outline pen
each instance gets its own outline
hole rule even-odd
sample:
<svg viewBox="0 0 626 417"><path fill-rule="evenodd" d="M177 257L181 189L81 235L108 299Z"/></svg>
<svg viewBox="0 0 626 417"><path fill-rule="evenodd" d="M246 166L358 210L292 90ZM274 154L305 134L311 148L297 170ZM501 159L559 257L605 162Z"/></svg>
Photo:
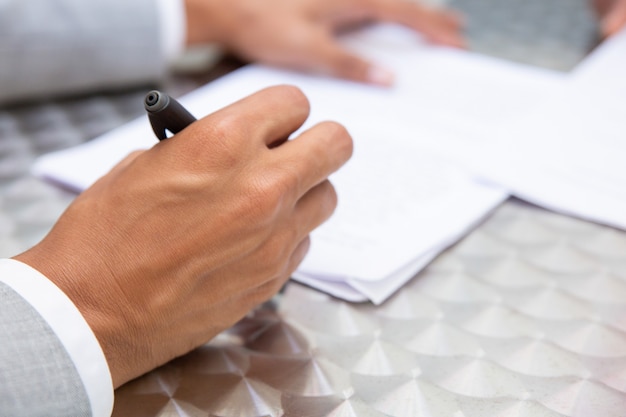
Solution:
<svg viewBox="0 0 626 417"><path fill-rule="evenodd" d="M167 139L166 130L174 134L181 131L197 119L177 101L166 94L156 90L152 90L146 96L144 100L144 106L149 118L153 131L159 140Z"/></svg>

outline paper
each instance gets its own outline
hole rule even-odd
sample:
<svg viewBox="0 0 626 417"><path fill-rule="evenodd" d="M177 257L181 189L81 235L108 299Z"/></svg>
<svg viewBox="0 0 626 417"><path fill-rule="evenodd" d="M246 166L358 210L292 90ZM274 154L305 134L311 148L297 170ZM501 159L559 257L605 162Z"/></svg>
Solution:
<svg viewBox="0 0 626 417"><path fill-rule="evenodd" d="M410 31L391 26L382 26L343 38L347 46L393 70L398 77L394 88L387 89L251 65L195 91L180 100L198 118L269 85L289 83L299 86L309 98L313 110L304 128L323 120L335 120L347 126L355 141L355 154L346 166L331 178L339 194L339 207L331 220L312 233L311 251L295 275L300 280L341 297L353 300L369 299L379 304L428 263L434 256L461 237L509 195L503 189L477 182L452 162L454 153L461 154L490 146L496 140L491 129L496 120L508 119L530 108L563 79L559 74L455 50L428 46ZM42 157L35 166L35 173L78 190L86 188L131 150L150 146L156 142L145 117L78 148ZM432 150L444 151L445 158Z"/></svg>
<svg viewBox="0 0 626 417"><path fill-rule="evenodd" d="M457 161L485 180L506 188L519 197L553 210L626 230L626 171L623 166L626 155L626 119L623 114L626 105L626 29L602 44L568 76L565 82L553 84L548 95L532 109L493 124L492 137L488 152L470 152L457 156Z"/></svg>
<svg viewBox="0 0 626 417"><path fill-rule="evenodd" d="M620 32L609 38L600 45L579 65L574 70L571 75L574 84L585 84L599 85L614 88L618 88L622 91L626 92L626 78L625 74L626 66L626 28Z"/></svg>
<svg viewBox="0 0 626 417"><path fill-rule="evenodd" d="M399 267L412 261L416 256L458 236L460 230L465 232L475 219L483 216L486 208L491 208L502 200L500 191L487 188L474 182L462 171L433 154L416 146L410 147L392 138L401 132L378 131L369 125L369 129L351 130L356 139L354 156L344 168L332 177L339 197L337 210L328 222L313 233L313 249L301 267L314 275L353 276L365 281L377 281L395 272Z"/></svg>
<svg viewBox="0 0 626 417"><path fill-rule="evenodd" d="M314 275L304 272L302 268L293 274L293 278L298 281L324 291L330 294L343 299L354 302L360 302L369 300L376 304L382 303L398 289L412 278L438 255L442 248L436 248L417 258L409 264L382 280L378 281L364 281L354 278L325 277L321 275Z"/></svg>
<svg viewBox="0 0 626 417"><path fill-rule="evenodd" d="M500 155L499 159L475 160L474 170L495 183L507 188L521 198L557 211L616 227L626 229L626 171L624 162L626 157L626 119L623 112L626 107L626 96L611 89L605 89L599 86L579 85L574 82L553 99L515 123L502 126L502 137L506 137L494 151Z"/></svg>

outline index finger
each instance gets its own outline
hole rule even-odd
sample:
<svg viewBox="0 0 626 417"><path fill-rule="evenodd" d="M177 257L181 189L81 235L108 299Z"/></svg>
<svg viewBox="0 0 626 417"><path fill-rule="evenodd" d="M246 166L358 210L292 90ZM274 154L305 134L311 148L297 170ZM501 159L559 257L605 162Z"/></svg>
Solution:
<svg viewBox="0 0 626 417"><path fill-rule="evenodd" d="M228 133L227 141L232 141L237 139L245 141L245 146L269 146L285 139L305 122L310 112L310 105L304 93L296 87L287 85L279 85L266 88L254 93L207 116L200 121L199 126L197 122L191 125L195 128L202 128L209 137L213 136L216 132ZM250 141L257 140L256 144Z"/></svg>
<svg viewBox="0 0 626 417"><path fill-rule="evenodd" d="M311 189L325 180L349 160L353 151L353 144L351 136L343 126L334 122L322 122L302 133L297 137L272 150L273 155L281 169L291 171L289 176L295 183L291 188L295 194L293 201L297 201Z"/></svg>
<svg viewBox="0 0 626 417"><path fill-rule="evenodd" d="M376 19L400 24L420 32L429 40L435 43L456 47L465 47L465 41L461 32L462 26L462 17L460 13L450 10L436 8L418 4L412 1L388 0L371 0L370 6Z"/></svg>

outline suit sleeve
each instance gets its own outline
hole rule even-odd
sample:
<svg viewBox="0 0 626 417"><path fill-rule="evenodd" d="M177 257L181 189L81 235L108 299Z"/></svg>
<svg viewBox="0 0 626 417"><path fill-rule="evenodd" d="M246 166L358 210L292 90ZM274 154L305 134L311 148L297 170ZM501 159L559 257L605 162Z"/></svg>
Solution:
<svg viewBox="0 0 626 417"><path fill-rule="evenodd" d="M92 331L71 301L51 282L37 271L22 263L6 259L0 261L0 416L81 416L110 417L113 405L113 389L106 359Z"/></svg>
<svg viewBox="0 0 626 417"><path fill-rule="evenodd" d="M150 83L162 77L166 69L166 58L162 43L158 2L153 0L0 0L0 103L4 102L117 88Z"/></svg>

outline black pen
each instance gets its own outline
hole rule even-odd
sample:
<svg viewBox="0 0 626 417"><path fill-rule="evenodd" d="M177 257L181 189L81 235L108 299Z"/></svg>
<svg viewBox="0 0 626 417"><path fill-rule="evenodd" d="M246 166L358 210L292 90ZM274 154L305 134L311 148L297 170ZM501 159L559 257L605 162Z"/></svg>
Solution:
<svg viewBox="0 0 626 417"><path fill-rule="evenodd" d="M166 130L174 134L180 132L197 119L177 101L166 94L156 90L148 92L144 100L144 106L147 112L153 131L159 140L167 139Z"/></svg>

